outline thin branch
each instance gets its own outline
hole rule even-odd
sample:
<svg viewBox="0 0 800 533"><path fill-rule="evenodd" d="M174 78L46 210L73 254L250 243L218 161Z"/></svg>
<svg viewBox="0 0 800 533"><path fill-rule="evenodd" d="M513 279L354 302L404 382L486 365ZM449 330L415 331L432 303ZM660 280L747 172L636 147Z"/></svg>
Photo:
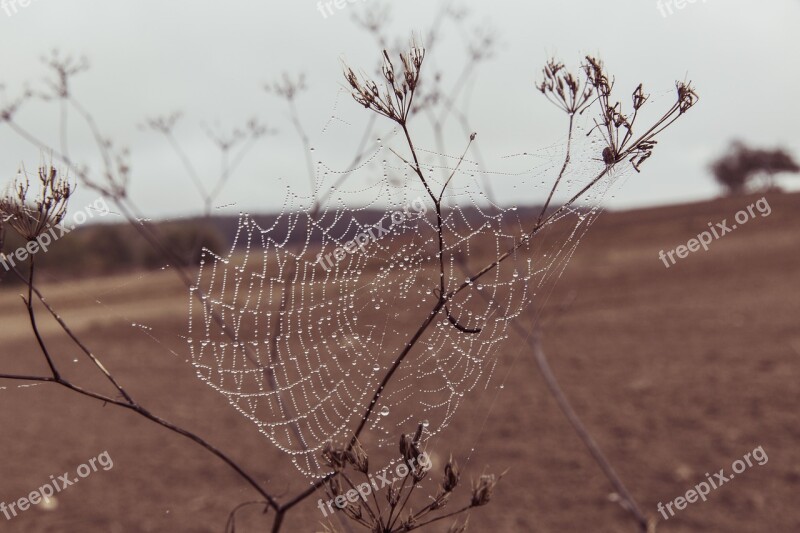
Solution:
<svg viewBox="0 0 800 533"><path fill-rule="evenodd" d="M350 448L354 445L366 425L369 418L374 410L381 395L384 389L407 355L416 344L440 312L444 305L444 300L440 297L428 316L413 335L393 363L375 391L363 417L350 442Z"/></svg>
<svg viewBox="0 0 800 533"><path fill-rule="evenodd" d="M442 199L446 189L448 185L456 173L459 169L470 147L476 136L476 134L472 133L469 138L469 140L465 149L451 173L446 180L443 186L439 196L438 202L441 204Z"/></svg>
<svg viewBox="0 0 800 533"><path fill-rule="evenodd" d="M191 160L186 154L178 143L173 134L169 131L164 131L162 132L167 139L170 145L178 156L193 184L205 203L208 201L209 193L207 193Z"/></svg>
<svg viewBox="0 0 800 533"><path fill-rule="evenodd" d="M532 345L534 358L549 390L575 431L588 449L590 453L616 491L622 498L624 503L623 507L635 517L643 532L647 531L649 522L617 473L584 425L574 410L559 384L549 365L541 344L540 331L536 327L532 339L528 341L529 336L525 336L527 342Z"/></svg>
<svg viewBox="0 0 800 533"><path fill-rule="evenodd" d="M6 374L0 373L0 379L17 380L24 381L47 382L56 382L55 378L51 377L35 376L22 375Z"/></svg>
<svg viewBox="0 0 800 533"><path fill-rule="evenodd" d="M554 398L570 424L589 450L592 456L617 492L625 502L624 508L632 514L644 531L647 531L648 520L641 511L637 503L613 468L610 463L592 437L588 430L572 407L551 369L541 345L541 329L537 321L533 324L533 337L515 319L508 322L519 338L531 348L537 366L551 394ZM476 293L491 306L498 307L482 292ZM466 267L463 262L459 262L462 271L466 272Z"/></svg>
<svg viewBox="0 0 800 533"><path fill-rule="evenodd" d="M373 512L371 508L366 501L364 506L374 521L381 525L383 528L383 523ZM351 488L352 489L357 491L356 487L350 478L343 471L340 474ZM370 524L365 524L368 525Z"/></svg>
<svg viewBox="0 0 800 533"><path fill-rule="evenodd" d="M31 297L31 290L34 293L42 304L56 321L58 322L62 329L95 365L130 404L134 404L133 400L93 353L85 346L68 326L60 316L49 304L38 289L32 283L32 278L33 264L31 264L31 280L26 280L16 267L12 267L12 271L25 283L28 285L29 295L29 300Z"/></svg>
<svg viewBox="0 0 800 533"><path fill-rule="evenodd" d="M163 419L153 414L127 396L127 402L123 402L107 396L84 389L61 377L53 362L51 355L40 333L32 305L33 286L35 265L32 260L30 268L27 305L32 329L37 339L41 351L51 368L54 377L41 381L55 383L83 395L111 404L128 409L160 425L197 443L222 460L232 468L256 490L275 508L279 508L278 502L270 495L246 472L234 461L221 451L198 436ZM59 319L59 324L65 328L66 324ZM13 379L22 379L19 376Z"/></svg>
<svg viewBox="0 0 800 533"><path fill-rule="evenodd" d="M464 289L470 286L488 272L492 270L509 257L517 250L528 243L545 226L573 204L604 177L614 165L608 165L599 174L569 200L553 213L545 218L542 222L536 224L522 239L503 254L497 259L480 270L459 286L456 290L445 296L449 300Z"/></svg>
<svg viewBox="0 0 800 533"><path fill-rule="evenodd" d="M28 295L27 299L23 298L24 303L25 302L33 332L36 338L37 342L45 357L55 382L60 380L60 375L46 347L37 325L36 318L32 303L32 288L34 280L35 265L34 256L31 256L31 261L29 269L29 276L27 281L28 285Z"/></svg>
<svg viewBox="0 0 800 533"><path fill-rule="evenodd" d="M309 139L300 121L296 106L292 97L288 99L290 110L291 120L301 140L302 145L304 149L305 157L311 190L312 195L316 197L317 185L313 162L311 155L311 148Z"/></svg>
<svg viewBox="0 0 800 533"><path fill-rule="evenodd" d="M414 160L414 166L412 167L420 179L429 195L437 207L439 204L437 197L435 196L423 174L417 155L416 151L407 126L405 123L400 123L402 129Z"/></svg>
<svg viewBox="0 0 800 533"><path fill-rule="evenodd" d="M473 506L468 505L463 508L459 510L443 515L433 518L426 522L420 523L415 525L416 528L420 528L443 519L449 518L456 515L463 513L469 510Z"/></svg>
<svg viewBox="0 0 800 533"><path fill-rule="evenodd" d="M265 509L264 513L266 513L269 508L268 502L262 501L248 501L250 502L245 502L238 505L230 512L226 526L225 533L231 533L235 531L235 517L237 512L242 509L249 506L256 505L265 505Z"/></svg>
<svg viewBox="0 0 800 533"><path fill-rule="evenodd" d="M545 215L554 194L566 170L571 158L571 147L573 135L574 117L574 113L569 113L569 125L568 130L566 154L564 162L555 182L543 207L537 221L537 225L541 224L542 220Z"/></svg>

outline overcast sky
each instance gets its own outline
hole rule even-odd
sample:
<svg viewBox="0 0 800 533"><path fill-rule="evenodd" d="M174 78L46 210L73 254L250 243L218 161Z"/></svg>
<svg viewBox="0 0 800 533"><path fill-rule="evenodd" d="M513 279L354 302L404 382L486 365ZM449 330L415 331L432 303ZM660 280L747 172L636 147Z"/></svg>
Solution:
<svg viewBox="0 0 800 533"><path fill-rule="evenodd" d="M138 129L144 118L180 110L185 115L175 132L191 158L204 170L219 167L214 149L202 130L203 123L229 129L255 115L281 133L262 140L236 173L216 204L234 204L221 211L268 211L281 208L287 184L308 191L303 152L292 129L285 102L263 92L262 83L278 78L282 72L306 73L309 90L298 98L299 113L319 157L330 157L334 166L340 163L336 154L352 154L367 113L341 94L341 58L370 72L379 52L372 38L350 19L365 3L392 5L391 34L399 36L429 27L440 4L433 0L363 0L323 17L315 0L270 1L148 0L36 0L24 7L16 0L16 10L0 11L0 78L10 96L18 93L26 82L38 88L45 73L39 58L53 48L88 57L92 69L75 80L74 94L94 115L101 128L118 143L131 147L134 201L150 216L165 217L197 213L202 205L174 153L158 135ZM711 198L719 192L707 172L707 164L736 137L765 148L780 144L800 156L800 104L796 94L800 80L798 34L800 3L796 0L747 1L741 0L698 0L663 16L654 0L563 0L460 2L471 11L466 27L494 28L500 40L495 58L479 67L468 111L488 167L509 154L555 144L564 136L564 119L531 86L547 56L554 54L573 66L588 52L602 56L625 98L640 80L657 98L653 105L668 106L675 79L693 80L702 101L663 136L653 157L608 204L614 209ZM444 24L442 45L430 59L431 68L455 78L465 63L464 38L453 24ZM0 167L4 181L13 176L21 161L33 168L40 153L0 124ZM56 105L36 102L24 108L16 119L50 143L58 143L58 113ZM76 158L91 161L89 139L77 128L70 131L70 150ZM497 181L498 196L513 202L513 194ZM83 190L76 202L91 203L94 194ZM784 181L794 189L800 188L800 177ZM201 176L209 184L215 177L210 169Z"/></svg>

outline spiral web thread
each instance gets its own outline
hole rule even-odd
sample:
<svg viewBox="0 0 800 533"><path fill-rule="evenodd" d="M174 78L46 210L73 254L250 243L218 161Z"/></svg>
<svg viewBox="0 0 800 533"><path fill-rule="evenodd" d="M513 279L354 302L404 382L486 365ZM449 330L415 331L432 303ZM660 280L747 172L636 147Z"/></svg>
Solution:
<svg viewBox="0 0 800 533"><path fill-rule="evenodd" d="M403 145L393 137L376 149L358 171L382 166L383 178L357 186L356 176L337 189L337 203L314 216L312 209L300 207L307 199L289 195L282 213L270 227L261 227L248 214L241 215L234 245L224 258L205 251L193 291L201 291L201 310L190 308L190 352L198 377L225 396L233 407L256 424L260 432L287 454L302 473L316 478L327 473L318 456L326 441L346 442L358 425L381 379L436 302L439 279L438 240L432 201L419 182L386 146L395 142L400 153ZM457 296L448 308L464 328L482 328L478 334L458 331L442 312L405 359L378 400L361 439L380 446L394 445L401 433L410 433L422 423L425 440L440 433L451 421L467 392L489 384L508 323L534 301L545 298L572 256L581 239L600 213L602 200L623 172L614 170L573 206L559 214L542 233ZM475 163L465 159L447 188L444 205L444 260L447 291L458 286L471 274L513 247L534 223L539 211L495 206L483 191L482 180L507 180L528 202L543 201L560 168L564 147L555 146L538 153L513 155L500 159L513 168L481 172ZM573 161L559 188L559 197L570 198L603 169L600 142L578 130L575 135ZM440 190L458 159L421 149L422 165L434 190ZM370 231L374 236L326 269L316 261L319 253L328 254ZM321 184L335 181L337 172L320 164ZM346 197L368 198L363 208L347 208ZM423 204L428 212L421 216L416 207ZM383 210L380 220L375 220L375 209ZM402 187L392 186L399 175Z"/></svg>

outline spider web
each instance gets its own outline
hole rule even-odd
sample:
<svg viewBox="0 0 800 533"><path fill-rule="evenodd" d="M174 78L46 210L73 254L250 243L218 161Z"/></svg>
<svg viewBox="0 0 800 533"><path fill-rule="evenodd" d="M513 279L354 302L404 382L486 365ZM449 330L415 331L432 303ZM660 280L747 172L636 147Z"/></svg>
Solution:
<svg viewBox="0 0 800 533"><path fill-rule="evenodd" d="M308 198L289 193L282 212L267 225L246 214L241 215L234 244L224 257L205 250L193 291L200 291L201 310L190 294L190 359L200 379L225 396L233 407L255 423L261 433L289 456L300 471L314 478L328 473L319 460L320 450L327 441L348 441L387 371L436 303L440 277L436 221L432 202L421 183L389 149L402 153L402 144L393 136L377 147L357 170L367 177L356 176L339 186L328 206L318 212L308 206ZM456 296L448 309L463 327L481 331L469 334L454 327L442 311L399 366L379 398L360 439L379 446L395 445L401 433L412 433L421 423L426 440L446 428L467 394L490 381L510 321L544 296L561 275L586 231L600 214L602 200L625 171L611 171L582 198L581 205L564 209L547 224L545 230ZM443 202L444 272L447 291L456 288L474 273L520 243L520 239L534 224L540 209L496 205L484 191L483 180L504 180L531 201L543 202L562 164L565 142L532 154L511 154L499 160L510 168L487 171L465 158L449 184ZM598 140L581 129L574 134L572 162L559 187L559 197L570 198L603 170ZM420 147L421 165L434 191L440 191L459 159ZM319 164L320 187L329 187L341 172ZM348 207L348 198L361 200L361 207ZM381 166L382 178L373 179L375 166Z"/></svg>

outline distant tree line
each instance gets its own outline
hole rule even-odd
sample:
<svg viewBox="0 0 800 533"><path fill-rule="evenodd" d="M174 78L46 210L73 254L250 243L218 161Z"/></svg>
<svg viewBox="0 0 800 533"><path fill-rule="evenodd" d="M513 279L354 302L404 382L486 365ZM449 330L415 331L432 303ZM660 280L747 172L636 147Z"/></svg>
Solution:
<svg viewBox="0 0 800 533"><path fill-rule="evenodd" d="M53 244L45 253L38 253L36 259L44 274L51 279L66 279L144 270L158 269L166 265L164 256L154 251L146 242L134 235L135 229L126 224L97 224L78 228ZM184 265L195 265L199 262L202 249L207 248L217 253L227 252L226 240L218 229L210 222L178 221L155 224L162 241ZM9 255L27 244L16 233L8 231L2 241L2 251ZM19 278L0 265L0 284L18 283ZM20 271L27 273L27 263L22 263Z"/></svg>

